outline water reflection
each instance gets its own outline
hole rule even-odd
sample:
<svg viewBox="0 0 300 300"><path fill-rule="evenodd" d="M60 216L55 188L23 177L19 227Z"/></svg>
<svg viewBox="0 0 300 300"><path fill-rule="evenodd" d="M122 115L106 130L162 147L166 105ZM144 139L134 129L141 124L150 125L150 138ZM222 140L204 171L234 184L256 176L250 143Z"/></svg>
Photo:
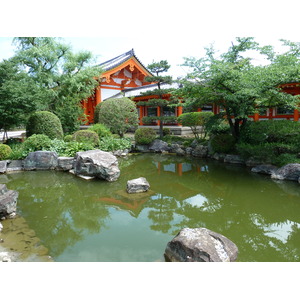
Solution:
<svg viewBox="0 0 300 300"><path fill-rule="evenodd" d="M66 173L48 171L20 173L0 176L0 183L6 181L9 188L19 190L19 212L50 251L53 258L64 260L82 260L82 253L85 253L84 260L115 261L151 261L160 260L167 242L183 227L206 227L224 235L236 243L239 249L238 260L243 261L300 261L300 188L298 183L273 181L268 177L252 173L243 167L221 164L214 161L191 159L169 155L148 155L134 155L120 161L121 175L117 182L110 183L102 181L85 181ZM152 188L148 193L134 195L126 193L126 181L138 177L146 177Z"/></svg>

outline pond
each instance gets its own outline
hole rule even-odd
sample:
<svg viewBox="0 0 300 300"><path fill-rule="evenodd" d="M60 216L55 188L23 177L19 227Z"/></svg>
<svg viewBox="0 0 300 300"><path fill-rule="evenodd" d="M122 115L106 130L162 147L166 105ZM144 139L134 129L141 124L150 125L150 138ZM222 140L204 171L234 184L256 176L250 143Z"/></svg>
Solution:
<svg viewBox="0 0 300 300"><path fill-rule="evenodd" d="M300 187L298 183L285 181L275 181L266 176L252 173L248 168L220 163L216 161L157 154L136 154L120 160L121 177L115 183L97 180L86 181L67 173L55 171L38 171L13 173L0 176L0 182L19 192L18 213L28 228L33 231L43 247L48 249L48 254L56 261L141 262L164 261L163 253L168 242L184 227L204 227L224 235L235 243L239 250L238 261L300 261ZM126 193L126 181L144 176L150 184L150 192L134 195ZM6 223L12 221L3 221L4 228Z"/></svg>

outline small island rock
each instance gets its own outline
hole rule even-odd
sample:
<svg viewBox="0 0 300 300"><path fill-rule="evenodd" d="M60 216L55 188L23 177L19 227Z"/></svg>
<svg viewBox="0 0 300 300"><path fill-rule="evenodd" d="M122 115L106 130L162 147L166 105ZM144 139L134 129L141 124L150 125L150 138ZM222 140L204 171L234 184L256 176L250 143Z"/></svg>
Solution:
<svg viewBox="0 0 300 300"><path fill-rule="evenodd" d="M133 193L142 193L148 191L148 190L150 187L150 185L146 179L147 178L141 177L139 178L127 181L127 192L132 194Z"/></svg>

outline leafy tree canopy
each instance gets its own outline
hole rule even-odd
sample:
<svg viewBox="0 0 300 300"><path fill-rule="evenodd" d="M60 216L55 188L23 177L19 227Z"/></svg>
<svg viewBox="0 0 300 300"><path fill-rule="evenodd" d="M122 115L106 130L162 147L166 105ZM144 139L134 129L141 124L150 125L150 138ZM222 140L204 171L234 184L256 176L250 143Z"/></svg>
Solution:
<svg viewBox="0 0 300 300"><path fill-rule="evenodd" d="M282 92L278 86L281 83L300 81L300 44L284 40L281 40L288 50L282 54L277 54L272 46L268 46L260 47L251 36L245 38L236 38L236 40L226 52L218 56L213 46L207 47L205 56L199 59L193 58L185 58L184 66L188 66L191 70L189 74L181 81L183 88L175 92L176 96L181 97L190 105L192 104L200 107L206 104L214 103L222 108L223 112L219 117L225 117L229 122L233 136L237 138L239 137L241 127L246 123L249 115L255 112L258 107L266 107L286 105L294 108L299 101L298 96L293 96ZM268 64L262 65L255 65L249 54L254 53L262 55L266 58Z"/></svg>
<svg viewBox="0 0 300 300"><path fill-rule="evenodd" d="M92 53L84 51L77 53L73 53L70 46L63 43L58 38L42 37L21 37L13 39L17 49L16 54L13 59L20 67L25 72L27 72L29 78L35 82L36 88L33 92L38 109L50 111L58 115L61 120L65 132L74 131L78 125L79 116L83 116L83 112L82 108L79 104L82 99L85 99L92 95L97 84L97 80L101 74L101 69L98 67L92 67Z"/></svg>

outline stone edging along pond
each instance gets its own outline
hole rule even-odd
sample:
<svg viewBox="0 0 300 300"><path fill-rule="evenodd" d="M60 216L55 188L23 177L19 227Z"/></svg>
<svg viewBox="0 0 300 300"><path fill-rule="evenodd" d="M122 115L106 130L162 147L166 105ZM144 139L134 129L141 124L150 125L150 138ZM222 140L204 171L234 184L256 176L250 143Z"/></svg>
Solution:
<svg viewBox="0 0 300 300"><path fill-rule="evenodd" d="M76 175L85 179L91 179L97 177L109 181L113 181L117 180L120 174L118 167L117 157L125 157L131 150L117 151L111 153L98 150L91 150L89 151L77 153L75 157L58 157L55 152L47 151L41 151L31 152L25 160L0 161L0 174L9 173L19 171L42 170L51 170L68 171ZM172 153L179 156L191 156L199 158L211 158L226 163L240 165L244 165L252 168L251 171L258 173L270 175L272 179L300 181L300 164L289 164L280 168L266 164L262 164L252 159L245 161L239 155L220 154L216 153L210 156L208 147L194 143L189 147L185 147L177 142L170 145L160 140L156 140L148 146L136 145L131 152L154 153L158 153L167 154ZM220 248L217 256L214 261L235 261L237 256L238 251L235 245L229 240L230 247ZM199 257L177 257L177 252L180 253L183 251L171 247L172 241L167 246L165 256L169 256L167 261L206 261ZM211 237L219 233L209 233L206 237L199 233L202 229L197 229L197 234L193 233L188 235L194 238L200 238L202 243L207 240L207 251L215 251L215 240ZM227 256L226 252L235 254L231 257ZM181 242L190 244L189 239ZM13 218L15 213L5 217ZM13 256L6 261L14 261ZM3 225L0 222L0 233ZM180 236L180 232L174 239L175 240ZM185 244L182 248L187 248ZM203 230L207 233L208 229ZM191 231L196 229L187 229ZM199 249L194 252L198 253ZM12 201L16 203L16 199Z"/></svg>

